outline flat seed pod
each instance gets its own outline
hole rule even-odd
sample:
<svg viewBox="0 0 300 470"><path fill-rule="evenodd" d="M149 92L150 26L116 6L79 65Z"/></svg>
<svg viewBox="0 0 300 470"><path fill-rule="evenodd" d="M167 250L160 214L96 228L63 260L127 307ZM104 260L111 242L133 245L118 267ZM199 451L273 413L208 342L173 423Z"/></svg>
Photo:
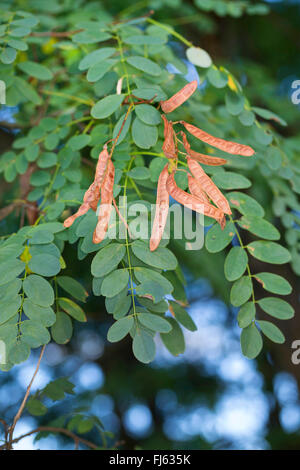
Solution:
<svg viewBox="0 0 300 470"><path fill-rule="evenodd" d="M156 209L155 215L150 241L150 250L153 251L158 247L162 237L167 220L169 208L169 194L167 190L166 183L169 175L168 170L168 164L166 164L159 177L157 190Z"/></svg>
<svg viewBox="0 0 300 470"><path fill-rule="evenodd" d="M172 122L168 121L166 117L162 114L162 118L164 122L164 141L162 149L163 149L163 152L167 158L176 158L177 156L174 140L174 133L173 126Z"/></svg>
<svg viewBox="0 0 300 470"><path fill-rule="evenodd" d="M160 102L163 112L168 113L172 112L174 110L180 106L187 100L188 100L193 93L194 93L197 88L198 85L196 80L194 80L186 85L179 91L166 101L162 101Z"/></svg>
<svg viewBox="0 0 300 470"><path fill-rule="evenodd" d="M211 166L218 166L223 165L227 163L227 161L228 160L217 157L213 157L206 155L202 154L192 150L184 132L181 132L182 137L184 146L187 153L191 158L196 160L200 163Z"/></svg>
<svg viewBox="0 0 300 470"><path fill-rule="evenodd" d="M93 243L100 243L105 237L107 231L112 208L113 193L114 177L115 171L114 166L111 160L109 160L107 169L101 190L101 202L99 210L98 218L98 222L93 235Z"/></svg>
<svg viewBox="0 0 300 470"><path fill-rule="evenodd" d="M168 177L166 186L169 194L178 202L191 209L197 212L205 215L214 219L219 222L222 227L224 217L224 213L219 209L210 204L203 202L199 198L184 191L177 186L174 177L174 172L168 176Z"/></svg>
<svg viewBox="0 0 300 470"><path fill-rule="evenodd" d="M189 157L187 157L188 166L192 174L193 174L201 188L209 197L216 205L221 211L227 214L231 214L229 203L225 197L218 188L204 171L200 165Z"/></svg>
<svg viewBox="0 0 300 470"><path fill-rule="evenodd" d="M185 122L186 121L181 121L181 122L189 133L190 133L200 140L219 149L228 153L245 156L251 156L254 154L254 150L249 146L244 145L218 138L211 135L202 130L197 127Z"/></svg>

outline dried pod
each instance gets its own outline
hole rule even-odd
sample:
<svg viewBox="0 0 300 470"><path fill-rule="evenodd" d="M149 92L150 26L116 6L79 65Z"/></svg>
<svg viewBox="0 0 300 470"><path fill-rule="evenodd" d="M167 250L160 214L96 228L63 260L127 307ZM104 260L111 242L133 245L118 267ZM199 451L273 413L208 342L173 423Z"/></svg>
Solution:
<svg viewBox="0 0 300 470"><path fill-rule="evenodd" d="M184 132L181 131L184 146L187 153L192 159L194 159L203 164L211 166L218 166L223 165L227 163L227 160L222 158L205 155L192 150L191 151L190 145Z"/></svg>
<svg viewBox="0 0 300 470"><path fill-rule="evenodd" d="M202 168L198 163L187 156L188 167L193 175L196 179L200 187L209 197L216 205L223 212L227 214L231 214L231 210L228 201L219 189L213 182L210 177L206 174Z"/></svg>
<svg viewBox="0 0 300 470"><path fill-rule="evenodd" d="M194 93L197 88L198 85L196 80L194 80L186 85L179 91L166 101L162 101L160 102L163 112L168 113L172 112L174 110L180 106L187 100L188 100L193 93Z"/></svg>
<svg viewBox="0 0 300 470"><path fill-rule="evenodd" d="M184 191L177 186L174 177L174 172L168 176L166 185L168 192L176 201L193 210L199 213L203 214L207 216L215 219L220 224L223 229L224 226L224 213L218 208L208 203L203 202L197 197Z"/></svg>
<svg viewBox="0 0 300 470"><path fill-rule="evenodd" d="M157 190L156 209L155 215L150 241L150 250L153 251L158 247L162 237L167 220L169 208L169 194L167 190L166 183L169 175L168 170L168 163L162 171L159 177Z"/></svg>
<svg viewBox="0 0 300 470"><path fill-rule="evenodd" d="M102 186L103 180L107 166L109 158L109 154L107 150L107 146L105 145L104 144L103 150L100 152L95 172L95 176L94 180L97 182L98 186Z"/></svg>
<svg viewBox="0 0 300 470"><path fill-rule="evenodd" d="M164 122L164 141L162 149L166 157L171 159L173 158L177 158L177 154L174 141L174 133L173 126L172 122L168 121L166 117L162 114L162 118Z"/></svg>
<svg viewBox="0 0 300 470"><path fill-rule="evenodd" d="M68 228L69 227L72 225L77 218L85 214L90 208L89 204L87 203L83 203L79 208L76 213L69 217L65 220L63 225Z"/></svg>
<svg viewBox="0 0 300 470"><path fill-rule="evenodd" d="M189 133L190 133L200 140L219 149L228 153L245 156L251 156L254 154L254 150L249 146L244 145L218 138L211 135L202 130L197 127L185 122L186 121L181 121L181 122Z"/></svg>
<svg viewBox="0 0 300 470"><path fill-rule="evenodd" d="M189 174L188 177L188 184L190 192L190 193L199 198L202 202L209 203L209 200L205 192L202 190L197 182L197 181L193 176Z"/></svg>
<svg viewBox="0 0 300 470"><path fill-rule="evenodd" d="M93 236L93 243L100 243L105 237L107 231L111 213L112 208L113 194L114 177L115 171L114 166L111 160L109 160L106 172L104 177L103 184L101 188L101 203L99 209L97 226L96 227Z"/></svg>

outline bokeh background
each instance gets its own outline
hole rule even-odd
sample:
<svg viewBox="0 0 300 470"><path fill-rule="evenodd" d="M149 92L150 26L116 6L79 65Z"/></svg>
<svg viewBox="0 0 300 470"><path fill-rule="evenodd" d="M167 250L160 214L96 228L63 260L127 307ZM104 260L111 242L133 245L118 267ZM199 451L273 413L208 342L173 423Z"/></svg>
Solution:
<svg viewBox="0 0 300 470"><path fill-rule="evenodd" d="M292 365L292 341L300 338L299 299L299 279L287 266L282 272L295 287L292 302L296 310L296 318L283 325L287 340L284 346L265 341L264 350L257 360L251 361L241 355L239 340L240 331L236 321L237 309L230 309L227 304L229 286L224 280L223 273L215 268L223 254L208 255L203 248L198 254L181 253L178 248L177 254L182 264L187 280L187 294L190 305L189 311L199 329L196 333L185 332L187 348L184 356L174 358L157 342L158 356L151 365L142 365L133 358L129 340L116 344L107 343L106 333L111 323L101 298L90 295L86 307L89 320L87 324L80 324L70 344L63 346L52 344L47 346L45 356L32 391L41 388L56 377L67 376L76 384L76 395L55 406L39 423L47 423L61 414L82 407L99 417L113 436L109 441L109 445L116 443L123 449L300 449L300 365ZM254 10L251 15L237 6L245 2L231 1L237 7L226 11L227 1L214 1L214 9L209 9L207 1L160 0L135 2L120 0L102 2L110 12L121 17L127 15L140 16L153 7L156 18L175 27L190 40L208 50L217 64L223 65L235 73L245 88L245 92L253 104L278 112L290 125L281 131L287 136L298 136L300 107L291 103L291 83L300 77L300 0L262 1ZM10 420L16 410L34 370L37 358L33 353L27 362L0 376L0 417ZM16 445L15 449L73 449L73 444L61 437L51 436L35 443L32 435ZM90 258L77 262L76 247L68 246L68 259L75 259L71 269L66 272L82 282L91 293ZM16 436L37 426L37 420L25 413L16 428ZM0 152L8 146L16 130L2 129L0 123ZM13 121L14 108L2 107L0 111L0 121ZM0 222L0 230L4 233L12 229L9 220ZM188 78L195 77L196 71L190 64ZM92 433L87 437L93 440L98 438Z"/></svg>

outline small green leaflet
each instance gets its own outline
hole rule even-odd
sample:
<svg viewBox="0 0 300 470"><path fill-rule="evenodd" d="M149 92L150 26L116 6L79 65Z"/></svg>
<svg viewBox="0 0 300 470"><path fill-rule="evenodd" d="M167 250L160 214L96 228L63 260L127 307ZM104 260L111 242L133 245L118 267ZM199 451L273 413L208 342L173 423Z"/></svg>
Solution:
<svg viewBox="0 0 300 470"><path fill-rule="evenodd" d="M250 359L257 357L261 350L263 345L262 337L255 324L251 322L251 324L242 330L241 337L241 346L243 354Z"/></svg>
<svg viewBox="0 0 300 470"><path fill-rule="evenodd" d="M238 320L238 324L240 328L245 328L249 326L255 318L256 309L255 308L255 304L252 302L247 302L240 308L237 319Z"/></svg>
<svg viewBox="0 0 300 470"><path fill-rule="evenodd" d="M144 330L140 328L136 331L133 341L132 347L134 355L138 360L144 363L149 363L154 359L156 350L154 341L151 335Z"/></svg>
<svg viewBox="0 0 300 470"><path fill-rule="evenodd" d="M131 56L126 59L128 64L129 64L138 69L150 75L155 76L159 76L161 73L161 69L156 63L149 59L139 56Z"/></svg>
<svg viewBox="0 0 300 470"><path fill-rule="evenodd" d="M248 276L243 276L234 283L231 289L230 296L230 300L233 306L237 307L242 305L243 304L248 300L251 295L252 291L252 282L250 277Z"/></svg>
<svg viewBox="0 0 300 470"><path fill-rule="evenodd" d="M134 324L134 320L133 316L127 316L123 318L122 318L117 321L110 327L108 331L107 336L108 341L113 342L117 342L123 339L129 332L133 326Z"/></svg>
<svg viewBox="0 0 300 470"><path fill-rule="evenodd" d="M132 137L134 141L137 146L143 149L148 149L152 147L156 144L158 137L158 132L157 127L152 125L148 125L143 122L138 118L135 118L132 127Z"/></svg>
<svg viewBox="0 0 300 470"><path fill-rule="evenodd" d="M117 95L119 94L115 94L113 95L109 95L99 101L92 107L91 112L92 117L96 118L97 119L103 119L109 116L115 112L118 109L122 102L124 98L123 94Z"/></svg>
<svg viewBox="0 0 300 470"><path fill-rule="evenodd" d="M286 320L293 318L294 314L294 310L289 303L279 298L273 297L267 297L258 301L258 303L263 310L270 315L274 317L279 319Z"/></svg>
<svg viewBox="0 0 300 470"><path fill-rule="evenodd" d="M273 264L285 264L291 260L291 255L289 251L285 248L278 244L274 242L264 241L256 241L251 243L247 246L248 252L254 257L262 261Z"/></svg>
<svg viewBox="0 0 300 470"><path fill-rule="evenodd" d="M285 342L285 338L283 334L279 328L275 325L272 323L268 321L264 321L260 320L258 323L261 329L265 336L266 336L273 342L281 344Z"/></svg>
<svg viewBox="0 0 300 470"><path fill-rule="evenodd" d="M224 269L226 279L230 281L234 281L241 277L245 271L248 263L248 257L245 249L240 246L236 246L231 248L225 260Z"/></svg>
<svg viewBox="0 0 300 470"><path fill-rule="evenodd" d="M265 272L263 273L255 274L254 278L259 282L261 283L264 289L275 294L286 295L290 294L292 292L292 288L289 282L281 276L276 274Z"/></svg>
<svg viewBox="0 0 300 470"><path fill-rule="evenodd" d="M115 269L118 265L124 256L126 252L125 246L116 243L112 243L100 250L95 256L92 262L91 267L91 271L93 276L98 277L102 277L106 275Z"/></svg>
<svg viewBox="0 0 300 470"><path fill-rule="evenodd" d="M167 319L163 318L158 315L153 314L149 313L137 313L138 318L141 323L148 328L154 331L162 333L166 333L170 332L172 328L170 324Z"/></svg>
<svg viewBox="0 0 300 470"><path fill-rule="evenodd" d="M113 297L119 293L128 285L129 279L129 271L126 269L117 269L106 276L103 281L101 287L101 295L108 297Z"/></svg>

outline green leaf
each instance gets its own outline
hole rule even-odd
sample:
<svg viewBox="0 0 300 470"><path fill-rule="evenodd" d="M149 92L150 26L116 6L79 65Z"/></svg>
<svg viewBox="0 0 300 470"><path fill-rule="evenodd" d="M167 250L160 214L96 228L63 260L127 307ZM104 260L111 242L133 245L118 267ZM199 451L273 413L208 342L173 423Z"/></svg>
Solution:
<svg viewBox="0 0 300 470"><path fill-rule="evenodd" d="M113 95L109 95L104 98L100 100L92 107L91 112L92 117L96 118L97 119L103 119L109 116L115 112L120 106L124 98L123 94L117 95L119 94L115 94Z"/></svg>
<svg viewBox="0 0 300 470"><path fill-rule="evenodd" d="M27 297L24 301L23 305L23 309L26 316L30 319L41 323L43 326L48 327L52 326L55 322L56 321L56 317L54 312L51 307L45 307L38 305L34 303L28 298Z"/></svg>
<svg viewBox="0 0 300 470"><path fill-rule="evenodd" d="M90 82L96 82L102 78L113 66L116 62L116 60L112 59L108 59L108 60L96 63L89 68L87 75L87 80Z"/></svg>
<svg viewBox="0 0 300 470"><path fill-rule="evenodd" d="M278 244L274 242L264 241L256 241L249 244L247 248L250 254L261 261L264 261L273 264L284 264L291 261L291 255L289 251L285 248Z"/></svg>
<svg viewBox="0 0 300 470"><path fill-rule="evenodd" d="M54 276L60 272L61 268L60 261L55 256L48 254L40 254L35 256L29 261L28 266L31 271L42 276L51 277L49 276Z"/></svg>
<svg viewBox="0 0 300 470"><path fill-rule="evenodd" d="M252 291L252 283L251 278L247 276L243 276L234 283L231 289L230 296L230 302L231 302L233 306L237 307L242 305L243 304L248 300L251 295Z"/></svg>
<svg viewBox="0 0 300 470"><path fill-rule="evenodd" d="M287 302L279 298L271 297L267 297L258 301L258 303L263 310L270 315L276 318L280 319L285 320L293 318L295 312L291 305Z"/></svg>
<svg viewBox="0 0 300 470"><path fill-rule="evenodd" d="M199 47L192 47L194 46L187 48L186 53L187 59L193 64L203 68L209 68L212 64L212 62L211 58L207 52L203 49Z"/></svg>
<svg viewBox="0 0 300 470"><path fill-rule="evenodd" d="M100 63L106 59L112 56L116 51L116 49L111 47L103 47L105 48L98 49L88 54L80 61L79 66L78 65L79 70L83 71L88 69L95 64Z"/></svg>
<svg viewBox="0 0 300 470"><path fill-rule="evenodd" d="M259 217L263 217L265 212L261 205L254 199L246 194L239 192L231 192L227 194L227 199L229 200L231 207L237 210L244 215L254 215Z"/></svg>
<svg viewBox="0 0 300 470"><path fill-rule="evenodd" d="M253 359L258 356L262 348L263 344L262 340L261 335L254 323L250 323L252 324L242 330L241 337L241 346L243 354L250 359Z"/></svg>
<svg viewBox="0 0 300 470"><path fill-rule="evenodd" d="M51 178L51 174L49 172L43 171L37 171L33 173L30 178L30 183L31 185L39 187L39 186L43 186L49 183Z"/></svg>
<svg viewBox="0 0 300 470"><path fill-rule="evenodd" d="M135 118L132 127L132 137L136 145L140 148L144 149L148 149L155 145L157 141L158 137L158 131L156 126L150 126L141 121L139 118Z"/></svg>
<svg viewBox="0 0 300 470"><path fill-rule="evenodd" d="M253 107L252 110L258 115L264 119L269 120L273 120L284 126L288 125L287 124L283 119L276 114L268 110L261 108L257 107Z"/></svg>
<svg viewBox="0 0 300 470"><path fill-rule="evenodd" d="M245 97L242 95L237 93L230 90L229 89L226 93L225 98L226 108L230 114L234 115L235 116L239 115L243 110L244 109Z"/></svg>
<svg viewBox="0 0 300 470"><path fill-rule="evenodd" d="M49 168L57 164L57 156L55 153L51 152L43 152L39 157L37 163L40 168Z"/></svg>
<svg viewBox="0 0 300 470"><path fill-rule="evenodd" d="M146 167L135 167L127 173L132 178L138 180L145 180L149 179L150 175L149 169Z"/></svg>
<svg viewBox="0 0 300 470"><path fill-rule="evenodd" d="M18 311L21 305L21 299L20 295L16 295L15 297L2 301L0 301L0 324L2 324L11 319Z"/></svg>
<svg viewBox="0 0 300 470"><path fill-rule="evenodd" d="M224 269L226 279L230 281L234 281L238 279L242 276L246 269L248 261L248 258L246 250L240 246L236 246L231 248L225 260Z"/></svg>
<svg viewBox="0 0 300 470"><path fill-rule="evenodd" d="M245 328L249 326L255 318L256 309L255 308L255 304L252 302L248 302L242 306L239 311L237 319L238 320L238 324L240 328Z"/></svg>
<svg viewBox="0 0 300 470"><path fill-rule="evenodd" d="M26 343L32 348L36 348L42 345L48 344L50 341L50 335L48 331L39 321L29 320L24 320L21 325L22 340Z"/></svg>
<svg viewBox="0 0 300 470"><path fill-rule="evenodd" d="M161 68L156 63L149 59L139 56L131 56L126 59L128 64L150 75L155 76L159 76L161 73Z"/></svg>
<svg viewBox="0 0 300 470"><path fill-rule="evenodd" d="M60 307L73 318L78 321L81 322L85 322L87 321L86 316L84 312L81 307L77 305L77 304L70 299L66 298L59 298L58 301Z"/></svg>
<svg viewBox="0 0 300 470"><path fill-rule="evenodd" d="M26 62L22 62L18 63L18 67L25 73L30 76L34 77L40 80L49 80L53 78L53 73L45 66L40 64L40 63L29 61L24 61Z"/></svg>
<svg viewBox="0 0 300 470"><path fill-rule="evenodd" d="M227 171L225 172L216 173L212 178L212 179L217 186L222 189L229 190L236 189L249 188L251 185L251 181L247 178L237 173Z"/></svg>
<svg viewBox="0 0 300 470"><path fill-rule="evenodd" d="M75 298L83 302L85 302L88 295L88 293L80 283L76 280L68 276L59 276L58 278L57 276L57 281L58 285Z"/></svg>
<svg viewBox="0 0 300 470"><path fill-rule="evenodd" d="M126 113L124 113L119 119L114 128L113 133L113 139L115 139L120 131L121 128L123 124L123 127L122 130L120 134L116 145L118 145L123 141L127 134L131 124L132 115L130 113L129 115L124 123L124 119L126 115Z"/></svg>
<svg viewBox="0 0 300 470"><path fill-rule="evenodd" d="M248 215L242 217L238 222L239 226L244 229L247 230L257 236L263 238L270 240L278 240L280 237L280 233L272 224L265 220L261 218L254 215Z"/></svg>
<svg viewBox="0 0 300 470"><path fill-rule="evenodd" d="M134 45L160 45L165 44L166 40L166 39L162 37L146 35L141 34L139 35L134 35L126 37L123 41L125 44Z"/></svg>
<svg viewBox="0 0 300 470"><path fill-rule="evenodd" d="M255 115L252 111L246 110L244 109L239 115L239 119L241 123L245 126L249 126L249 127L253 125L255 120Z"/></svg>
<svg viewBox="0 0 300 470"><path fill-rule="evenodd" d="M185 349L185 341L184 336L180 327L176 321L172 318L170 318L167 320L171 323L172 329L169 333L164 333L160 334L163 343L168 350L172 355L177 356L184 353Z"/></svg>
<svg viewBox="0 0 300 470"><path fill-rule="evenodd" d="M54 302L54 292L52 287L49 282L40 276L31 274L23 281L23 288L26 295L34 304L39 305L45 307L51 306Z"/></svg>
<svg viewBox="0 0 300 470"><path fill-rule="evenodd" d="M21 40L15 39L9 39L7 42L8 46L9 46L15 49L22 51L24 51L28 50L28 46L27 43Z"/></svg>
<svg viewBox="0 0 300 470"><path fill-rule="evenodd" d="M145 296L149 297L150 296L154 303L160 302L160 301L164 299L165 294L162 286L157 282L152 280L153 281L145 281L136 288L136 291L137 295L141 296Z"/></svg>
<svg viewBox="0 0 300 470"><path fill-rule="evenodd" d="M172 328L170 324L167 319L163 318L158 315L147 313L142 312L142 313L138 312L138 318L141 323L148 328L154 331L162 333L166 333L170 332Z"/></svg>
<svg viewBox="0 0 300 470"><path fill-rule="evenodd" d="M103 281L101 287L101 295L108 297L113 297L121 291L128 285L129 279L129 273L127 269L117 269L106 276Z"/></svg>
<svg viewBox="0 0 300 470"><path fill-rule="evenodd" d="M13 280L23 272L25 268L25 264L21 261L17 259L9 259L6 261L1 261L0 266L0 286L4 285Z"/></svg>
<svg viewBox="0 0 300 470"><path fill-rule="evenodd" d="M263 273L255 274L255 279L259 281L262 285L264 289L275 294L286 295L290 294L292 292L292 288L289 282L281 276L271 273L265 272Z"/></svg>
<svg viewBox="0 0 300 470"><path fill-rule="evenodd" d="M167 248L159 247L153 252L151 252L149 246L144 242L140 240L136 240L131 247L134 255L142 261L151 266L155 268L167 270L174 270L177 265L177 260L173 253L169 250Z"/></svg>
<svg viewBox="0 0 300 470"><path fill-rule="evenodd" d="M72 335L73 331L72 321L68 315L63 312L59 311L57 312L56 313L56 321L54 325L52 326L51 331L52 336L54 341L58 344L66 344L70 339Z"/></svg>
<svg viewBox="0 0 300 470"><path fill-rule="evenodd" d="M194 322L190 316L183 307L176 302L170 300L169 304L169 308L171 312L175 317L178 322L182 324L185 328L191 331L196 331L197 327Z"/></svg>
<svg viewBox="0 0 300 470"><path fill-rule="evenodd" d="M29 413L34 416L42 416L46 414L48 410L46 406L39 400L35 398L31 397L30 397L27 403L26 407Z"/></svg>
<svg viewBox="0 0 300 470"><path fill-rule="evenodd" d="M155 107L148 104L140 104L135 107L135 111L137 116L140 120L146 124L151 125L157 125L161 123L161 116L159 112Z"/></svg>
<svg viewBox="0 0 300 470"><path fill-rule="evenodd" d="M88 145L91 140L91 136L89 135L84 134L80 135L72 136L68 142L69 147L70 146L73 151L80 150Z"/></svg>
<svg viewBox="0 0 300 470"><path fill-rule="evenodd" d="M217 67L213 66L209 70L207 74L207 78L212 85L216 88L222 88L226 86L228 81L228 77L226 73L222 71L220 71Z"/></svg>
<svg viewBox="0 0 300 470"><path fill-rule="evenodd" d="M111 38L111 35L105 32L98 30L99 31L91 30L87 30L75 34L72 36L72 40L76 43L83 44L92 44L105 41Z"/></svg>
<svg viewBox="0 0 300 470"><path fill-rule="evenodd" d="M268 321L264 321L260 320L258 323L261 329L265 336L266 336L273 342L281 344L285 342L285 338L283 334L279 328L275 325L272 323Z"/></svg>
<svg viewBox="0 0 300 470"><path fill-rule="evenodd" d="M3 64L9 64L13 63L16 57L16 53L17 54L15 49L11 47L5 47L2 52L0 56L0 59Z"/></svg>
<svg viewBox="0 0 300 470"><path fill-rule="evenodd" d="M65 377L61 377L51 382L43 389L42 393L51 399L51 400L56 401L61 400L65 398L67 394L69 394L73 395L74 393L73 388L74 390L74 385L66 378Z"/></svg>
<svg viewBox="0 0 300 470"><path fill-rule="evenodd" d="M10 361L14 364L18 364L23 362L27 360L29 356L31 351L30 346L21 339L22 340L17 340L9 353L9 361Z"/></svg>
<svg viewBox="0 0 300 470"><path fill-rule="evenodd" d="M229 244L230 244L235 234L235 230L234 226L231 222L226 224L226 226L223 231L219 224L214 224L212 228L210 228L206 235L205 240L205 245L207 250L211 253L215 253L221 251Z"/></svg>
<svg viewBox="0 0 300 470"><path fill-rule="evenodd" d="M139 329L136 333L134 337L132 346L134 355L140 362L148 363L154 360L156 350L154 341L151 335L142 329Z"/></svg>
<svg viewBox="0 0 300 470"><path fill-rule="evenodd" d="M40 105L42 103L42 99L41 98L36 91L33 86L20 77L15 77L14 82L15 86L19 93L23 96L28 100L32 102L36 105Z"/></svg>
<svg viewBox="0 0 300 470"><path fill-rule="evenodd" d="M123 339L129 332L133 326L134 324L134 320L133 316L127 316L118 320L110 327L108 331L107 336L108 341L113 342L117 342Z"/></svg>
<svg viewBox="0 0 300 470"><path fill-rule="evenodd" d="M128 291L127 286L125 289L115 296L110 298L106 297L105 301L105 305L108 313L114 314L113 315L116 320L117 319L124 317L128 312L130 308L132 299L131 300L131 295L127 295Z"/></svg>
<svg viewBox="0 0 300 470"><path fill-rule="evenodd" d="M93 276L98 277L102 277L106 275L115 269L118 265L124 256L126 251L125 247L123 245L116 243L112 243L105 247L98 252L93 259L91 266L91 272Z"/></svg>
<svg viewBox="0 0 300 470"><path fill-rule="evenodd" d="M135 267L134 269L134 273L137 280L143 284L149 282L149 284L154 283L158 284L162 290L163 294L164 295L162 296L171 294L173 291L173 285L163 276L159 273L153 270L147 268L141 267Z"/></svg>

